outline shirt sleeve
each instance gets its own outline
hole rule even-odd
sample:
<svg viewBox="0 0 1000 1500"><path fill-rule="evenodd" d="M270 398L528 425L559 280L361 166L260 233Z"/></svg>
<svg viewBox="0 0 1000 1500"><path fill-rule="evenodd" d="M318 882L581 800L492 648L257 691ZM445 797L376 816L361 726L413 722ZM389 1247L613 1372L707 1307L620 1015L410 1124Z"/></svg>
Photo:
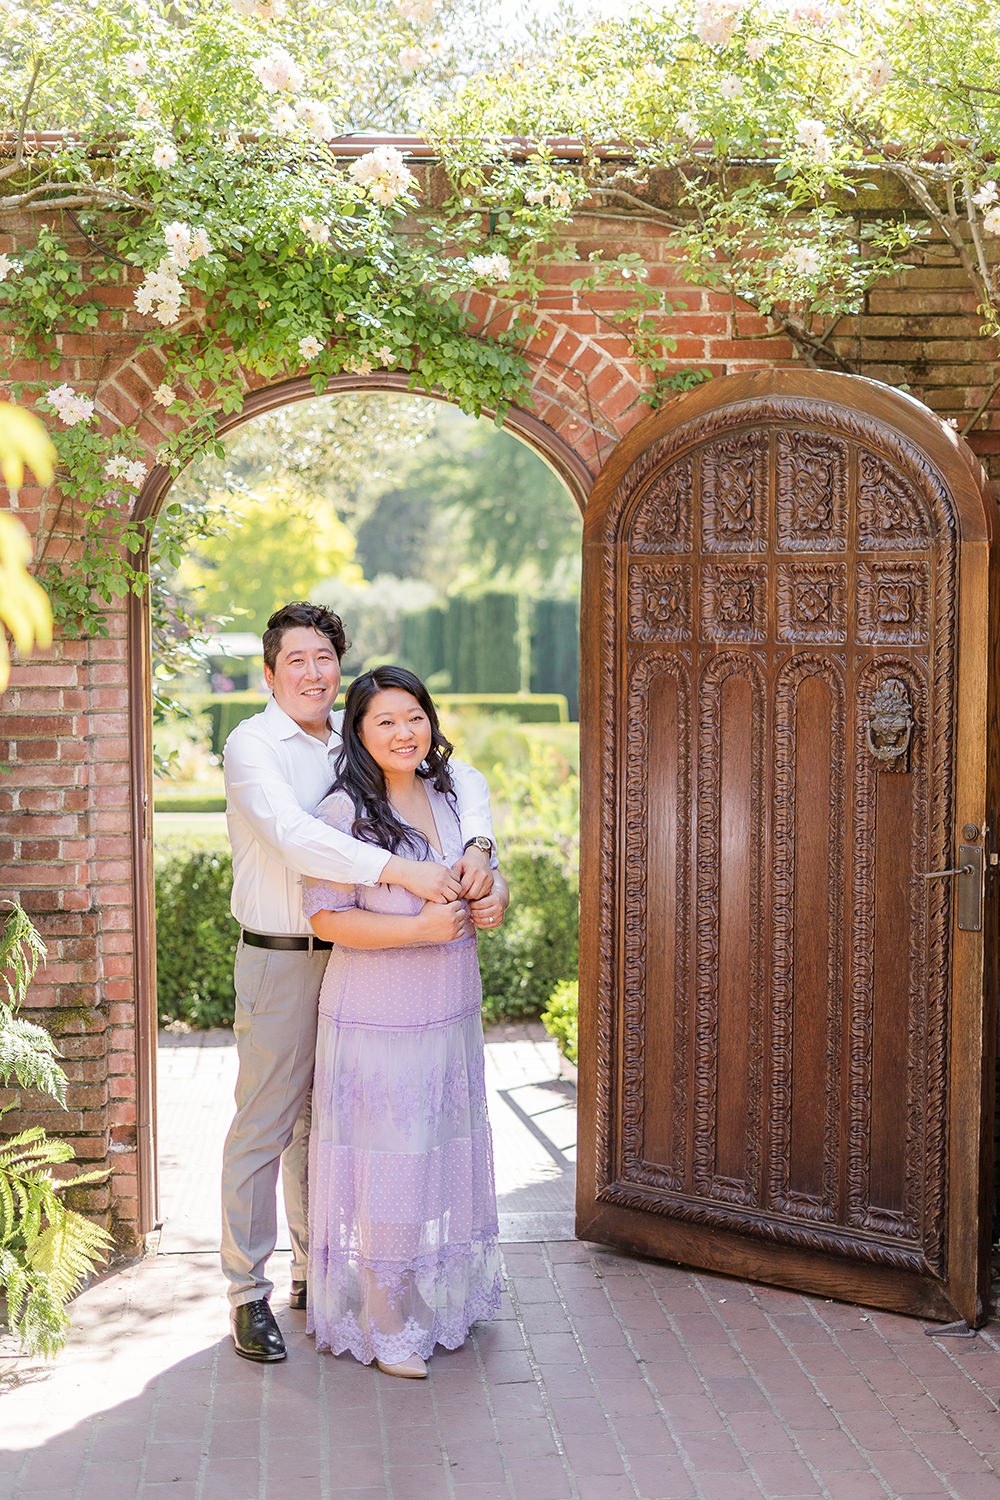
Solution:
<svg viewBox="0 0 1000 1500"><path fill-rule="evenodd" d="M448 763L451 773L458 806L459 819L463 844L477 836L488 836L496 849L496 842L491 813L489 788L485 777L474 766L452 759Z"/></svg>
<svg viewBox="0 0 1000 1500"><path fill-rule="evenodd" d="M275 747L258 734L233 735L226 741L223 759L227 806L242 819L271 856L298 873L341 884L376 884L390 856L388 850L353 839L350 834L305 811L299 804Z"/></svg>

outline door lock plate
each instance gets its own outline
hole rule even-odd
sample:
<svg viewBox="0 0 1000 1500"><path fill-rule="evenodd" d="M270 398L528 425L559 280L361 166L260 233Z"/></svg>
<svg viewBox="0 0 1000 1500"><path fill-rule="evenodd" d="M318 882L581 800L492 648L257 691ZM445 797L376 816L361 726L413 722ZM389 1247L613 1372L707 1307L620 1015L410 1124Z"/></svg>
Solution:
<svg viewBox="0 0 1000 1500"><path fill-rule="evenodd" d="M959 930L977 932L982 931L983 919L984 864L984 854L981 844L959 844L957 863L959 867L968 867L956 876L957 924Z"/></svg>

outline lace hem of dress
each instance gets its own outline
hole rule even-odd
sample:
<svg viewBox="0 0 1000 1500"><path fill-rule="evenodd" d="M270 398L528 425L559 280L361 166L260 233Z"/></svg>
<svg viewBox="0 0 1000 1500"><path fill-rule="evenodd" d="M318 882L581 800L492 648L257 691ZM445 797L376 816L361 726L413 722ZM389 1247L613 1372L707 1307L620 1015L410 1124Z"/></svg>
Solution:
<svg viewBox="0 0 1000 1500"><path fill-rule="evenodd" d="M500 1311L502 1290L498 1275L489 1289L480 1289L469 1296L461 1316L457 1318L436 1315L430 1327L426 1328L411 1317L399 1333L363 1329L352 1312L345 1313L329 1329L316 1335L316 1349L337 1355L349 1353L362 1364L371 1364L377 1360L386 1364L400 1363L415 1354L427 1360L437 1345L453 1351L462 1346L472 1325L478 1321L492 1321Z"/></svg>

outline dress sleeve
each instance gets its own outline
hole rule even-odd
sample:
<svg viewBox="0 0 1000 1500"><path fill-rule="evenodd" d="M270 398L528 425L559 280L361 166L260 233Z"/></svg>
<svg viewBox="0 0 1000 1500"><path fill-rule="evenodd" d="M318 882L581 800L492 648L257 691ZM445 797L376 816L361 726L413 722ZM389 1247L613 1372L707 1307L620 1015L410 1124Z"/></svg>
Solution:
<svg viewBox="0 0 1000 1500"><path fill-rule="evenodd" d="M347 910L360 904L358 886L338 884L330 881L304 875L302 879L302 904L305 915L310 917L324 910L334 911ZM327 797L315 810L315 816L333 828L349 835L355 815L353 803L343 792L336 792Z"/></svg>

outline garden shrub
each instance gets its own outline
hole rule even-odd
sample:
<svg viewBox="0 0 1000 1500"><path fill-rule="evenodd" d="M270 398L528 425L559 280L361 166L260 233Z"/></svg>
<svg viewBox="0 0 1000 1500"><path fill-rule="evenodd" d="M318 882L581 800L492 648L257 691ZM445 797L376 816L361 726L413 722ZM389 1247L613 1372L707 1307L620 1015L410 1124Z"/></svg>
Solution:
<svg viewBox="0 0 1000 1500"><path fill-rule="evenodd" d="M197 1028L232 1025L234 1014L233 968L239 929L229 910L232 884L232 861L228 849L177 847L157 852L156 870L157 981L159 1024L180 1021Z"/></svg>
<svg viewBox="0 0 1000 1500"><path fill-rule="evenodd" d="M538 1017L557 983L575 977L577 970L578 928L578 892L575 874L566 870L558 855L542 849L515 849L502 862L511 893L511 904L502 926L496 932L480 936L479 953L483 984L483 1014L485 1023Z"/></svg>
<svg viewBox="0 0 1000 1500"><path fill-rule="evenodd" d="M578 1060L578 979L560 981L554 989L541 1018L546 1030L557 1043L560 1051L575 1066Z"/></svg>

